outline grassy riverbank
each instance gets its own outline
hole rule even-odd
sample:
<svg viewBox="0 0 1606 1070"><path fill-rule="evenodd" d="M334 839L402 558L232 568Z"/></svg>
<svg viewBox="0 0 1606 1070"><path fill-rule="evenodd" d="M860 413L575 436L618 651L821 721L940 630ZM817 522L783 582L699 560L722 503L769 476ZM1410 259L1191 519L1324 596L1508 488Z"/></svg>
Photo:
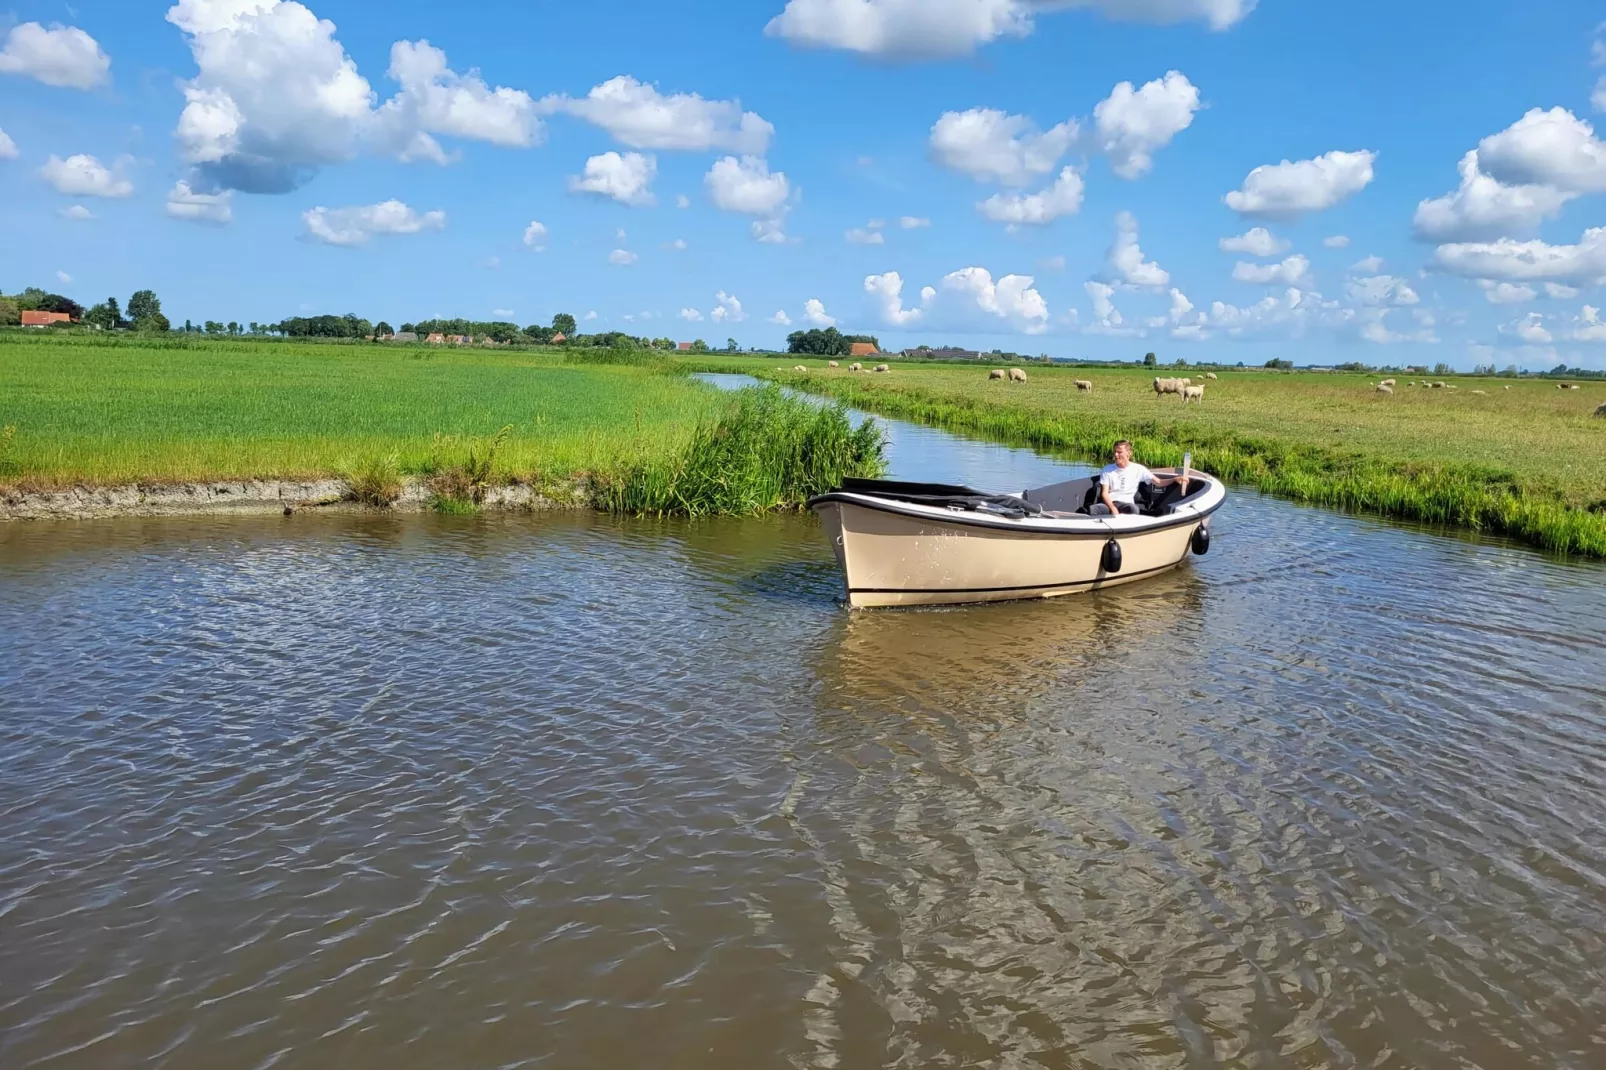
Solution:
<svg viewBox="0 0 1606 1070"><path fill-rule="evenodd" d="M16 428L0 440L0 486L44 491L68 487L263 479L345 478L366 501L384 502L408 475L431 480L446 505L470 506L489 484L518 482L625 511L746 512L792 504L843 476L876 469L880 457L836 448L851 437L845 421L751 396L732 396L676 373L664 362L587 351L414 348L226 340L57 337L0 332L0 428ZM751 440L803 443L789 453L721 450L734 434ZM672 488L655 497L648 486Z"/></svg>
<svg viewBox="0 0 1606 1070"><path fill-rule="evenodd" d="M1086 457L1103 457L1117 438L1132 438L1139 457L1151 464L1174 464L1191 448L1196 465L1231 480L1294 500L1504 534L1559 552L1606 558L1606 420L1592 418L1593 409L1606 399L1606 384L1586 383L1580 391L1560 391L1553 382L1458 378L1456 390L1410 389L1401 375L1394 395L1377 394L1364 375L1225 371L1207 386L1205 403L1182 406L1176 396L1157 401L1150 386L1153 371L1030 367L1026 385L988 381L986 367L940 367L898 364L885 376L826 369L821 361L805 359L807 376L790 372L794 361L719 359L708 364L799 385L869 411ZM1077 392L1075 379L1093 380L1092 394Z"/></svg>

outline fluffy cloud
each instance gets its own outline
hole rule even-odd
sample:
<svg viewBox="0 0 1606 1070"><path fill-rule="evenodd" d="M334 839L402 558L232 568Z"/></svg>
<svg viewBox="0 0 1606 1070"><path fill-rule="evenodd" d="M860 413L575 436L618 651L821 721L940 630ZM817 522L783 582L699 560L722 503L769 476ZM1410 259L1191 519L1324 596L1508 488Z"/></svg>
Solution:
<svg viewBox="0 0 1606 1070"><path fill-rule="evenodd" d="M1525 344L1550 344L1555 338L1545 326L1542 315L1536 312L1514 321L1499 325L1498 330L1500 334L1514 338Z"/></svg>
<svg viewBox="0 0 1606 1070"><path fill-rule="evenodd" d="M1290 286L1303 282L1308 276L1310 262L1305 256L1297 254L1275 264L1255 264L1241 261L1235 264L1232 276L1236 281L1260 285L1272 284Z"/></svg>
<svg viewBox="0 0 1606 1070"><path fill-rule="evenodd" d="M611 151L586 160L584 176L570 176L569 191L605 196L629 206L646 206L656 202L650 186L656 175L656 160L653 156L632 152L622 154Z"/></svg>
<svg viewBox="0 0 1606 1070"><path fill-rule="evenodd" d="M82 205L74 205L59 210L58 214L64 219L71 221L91 221L97 218L92 211Z"/></svg>
<svg viewBox="0 0 1606 1070"><path fill-rule="evenodd" d="M1574 194L1606 193L1606 144L1597 138L1592 124L1557 106L1548 111L1533 109L1511 127L1480 142L1477 154L1483 170L1500 183L1521 186L1546 186Z"/></svg>
<svg viewBox="0 0 1606 1070"><path fill-rule="evenodd" d="M700 151L719 149L760 157L767 151L775 127L757 114L743 111L738 101L707 100L694 93L661 94L656 87L627 76L618 76L592 88L586 97L577 99L562 95L549 96L540 103L543 111L567 113L603 128L618 142L637 149Z"/></svg>
<svg viewBox="0 0 1606 1070"><path fill-rule="evenodd" d="M1045 225L1064 215L1076 214L1082 206L1085 188L1082 176L1072 167L1066 166L1050 188L1031 194L996 194L976 206L986 219L1008 224L1012 227L1023 225Z"/></svg>
<svg viewBox="0 0 1606 1070"><path fill-rule="evenodd" d="M716 322L740 322L746 320L748 316L743 309L741 302L735 296L719 290L716 294L717 307L711 312L711 318Z"/></svg>
<svg viewBox="0 0 1606 1070"><path fill-rule="evenodd" d="M784 172L771 173L765 160L752 156L727 156L715 162L705 177L705 183L716 206L726 211L756 215L771 216L780 211L790 196L790 186Z"/></svg>
<svg viewBox="0 0 1606 1070"><path fill-rule="evenodd" d="M1372 255L1354 263L1350 269L1356 273L1368 275L1377 274L1386 262L1380 256Z"/></svg>
<svg viewBox="0 0 1606 1070"><path fill-rule="evenodd" d="M187 181L179 180L168 194L165 205L166 215L175 219L223 225L232 221L232 191L225 190L211 193L196 192Z"/></svg>
<svg viewBox="0 0 1606 1070"><path fill-rule="evenodd" d="M781 326L791 326L793 321L784 310L778 310L769 318L769 322Z"/></svg>
<svg viewBox="0 0 1606 1070"><path fill-rule="evenodd" d="M63 160L52 154L38 174L60 193L71 196L90 196L106 198L126 198L134 192L133 184L115 169L107 169L94 155L78 154Z"/></svg>
<svg viewBox="0 0 1606 1070"><path fill-rule="evenodd" d="M110 61L95 40L81 29L54 24L47 29L36 21L11 27L4 49L0 49L0 72L30 77L50 86L88 90L108 81Z"/></svg>
<svg viewBox="0 0 1606 1070"><path fill-rule="evenodd" d="M609 263L616 266L627 266L635 264L639 258L637 253L617 247L609 253L608 259Z"/></svg>
<svg viewBox="0 0 1606 1070"><path fill-rule="evenodd" d="M524 245L534 251L540 252L545 250L548 233L546 226L538 221L531 221L523 233L522 240Z"/></svg>
<svg viewBox="0 0 1606 1070"><path fill-rule="evenodd" d="M1072 147L1079 135L1079 125L1072 119L1045 131L1039 131L1029 118L989 108L973 108L966 112L945 112L932 127L929 143L931 153L937 162L980 181L998 182L1006 185L1023 186L1052 171L1061 157Z"/></svg>
<svg viewBox="0 0 1606 1070"><path fill-rule="evenodd" d="M1527 303L1536 299L1538 294L1534 288L1525 284L1516 284L1508 282L1496 282L1492 280L1479 280L1479 284L1485 292L1485 299L1491 304L1502 305Z"/></svg>
<svg viewBox="0 0 1606 1070"><path fill-rule="evenodd" d="M59 269L55 274L56 281L64 285L70 285L74 281L72 276L68 273Z"/></svg>
<svg viewBox="0 0 1606 1070"><path fill-rule="evenodd" d="M1419 240L1438 243L1476 241L1534 232L1542 221L1556 217L1574 194L1544 185L1505 185L1482 171L1478 150L1466 154L1458 166L1463 181L1456 192L1420 202L1413 219L1413 233Z"/></svg>
<svg viewBox="0 0 1606 1070"><path fill-rule="evenodd" d="M1606 228L1593 228L1585 231L1578 243L1573 245L1553 245L1539 240L1521 241L1506 238L1493 242L1453 243L1439 246L1432 262L1441 271L1469 278L1519 282L1553 282L1568 286L1587 286L1606 283Z"/></svg>
<svg viewBox="0 0 1606 1070"><path fill-rule="evenodd" d="M1153 261L1146 261L1138 242L1138 223L1131 213L1123 211L1116 216L1116 238L1107 252L1106 262L1111 278L1120 285L1141 288L1162 288L1169 284L1170 274Z"/></svg>
<svg viewBox="0 0 1606 1070"><path fill-rule="evenodd" d="M492 309L492 315L500 320L510 320L515 314L515 310L500 308Z"/></svg>
<svg viewBox="0 0 1606 1070"><path fill-rule="evenodd" d="M701 311L696 309L687 307L680 310L679 317L689 322L702 322L704 317Z"/></svg>
<svg viewBox="0 0 1606 1070"><path fill-rule="evenodd" d="M1542 285L1548 297L1559 300L1568 300L1577 297L1581 291L1577 288L1552 282L1547 282Z"/></svg>
<svg viewBox="0 0 1606 1070"><path fill-rule="evenodd" d="M903 309L901 302L902 278L895 272L866 278L865 287L880 303L884 322L891 326L926 320L961 328L993 325L1000 320L1027 334L1038 334L1048 329L1050 316L1046 301L1034 287L1032 276L1007 275L995 281L988 270L980 267L969 267L947 274L936 287L924 287L921 292L921 309Z"/></svg>
<svg viewBox="0 0 1606 1070"><path fill-rule="evenodd" d="M904 216L899 219L899 226L903 229L910 229L929 228L931 225L931 220L924 217Z"/></svg>
<svg viewBox="0 0 1606 1070"><path fill-rule="evenodd" d="M923 310L917 308L905 309L902 303L903 278L894 270L881 275L870 275L864 281L864 288L878 309L882 322L889 326L905 326L919 321L923 315Z"/></svg>
<svg viewBox="0 0 1606 1070"><path fill-rule="evenodd" d="M7 135L3 129L0 129L0 160L11 159L18 158L19 152L13 140Z"/></svg>
<svg viewBox="0 0 1606 1070"><path fill-rule="evenodd" d="M845 240L853 244L876 245L883 245L886 239L880 228L885 225L882 220L873 220L864 228L852 228L845 233Z"/></svg>
<svg viewBox="0 0 1606 1070"><path fill-rule="evenodd" d="M1087 327L1087 333L1111 335L1135 335L1141 333L1139 329L1125 326L1123 315L1114 307L1113 298L1116 291L1115 286L1095 280L1084 283L1084 289L1092 303L1095 322Z"/></svg>
<svg viewBox="0 0 1606 1070"><path fill-rule="evenodd" d="M1599 309L1585 304L1577 318L1570 326L1565 335L1569 340L1583 342L1606 342L1606 323L1601 318Z"/></svg>
<svg viewBox="0 0 1606 1070"><path fill-rule="evenodd" d="M1220 239L1218 245L1221 251L1264 257L1279 255L1290 247L1290 243L1283 239L1276 238L1270 231L1262 227L1254 227L1243 235Z"/></svg>
<svg viewBox="0 0 1606 1070"><path fill-rule="evenodd" d="M408 160L449 161L434 135L439 134L520 146L537 143L544 133L533 99L520 90L488 87L475 71L462 76L450 71L444 53L425 42L399 42L392 47L389 74L402 88L383 105L335 36L335 26L294 0L178 0L165 17L184 33L199 71L184 87L186 102L175 132L182 156L218 186L272 194L292 189L320 166L349 160L365 149Z"/></svg>
<svg viewBox="0 0 1606 1070"><path fill-rule="evenodd" d="M1420 303L1420 298L1404 279L1388 274L1367 277L1353 278L1347 283L1347 292L1353 301L1361 305L1379 307L1383 306L1404 307L1414 306Z"/></svg>
<svg viewBox="0 0 1606 1070"><path fill-rule="evenodd" d="M1373 179L1376 153L1369 151L1350 152L1334 151L1310 160L1294 162L1286 160L1276 165L1263 165L1251 171L1241 189L1228 193L1224 199L1227 206L1244 216L1289 219L1330 208L1365 188Z"/></svg>
<svg viewBox="0 0 1606 1070"><path fill-rule="evenodd" d="M797 240L790 237L784 232L784 220L778 217L770 219L753 221L750 227L751 236L757 242L767 244L789 244Z"/></svg>
<svg viewBox="0 0 1606 1070"><path fill-rule="evenodd" d="M1134 180L1152 169L1152 154L1189 126L1201 106L1199 92L1182 73L1172 70L1161 79L1146 83L1141 89L1135 89L1131 82L1122 82L1115 87L1110 96L1094 108L1094 125L1098 148L1109 158L1116 175Z"/></svg>
<svg viewBox="0 0 1606 1070"><path fill-rule="evenodd" d="M804 317L806 321L818 327L830 327L836 324L836 319L827 314L825 307L819 299L813 298L806 301Z"/></svg>
<svg viewBox="0 0 1606 1070"><path fill-rule="evenodd" d="M308 236L325 244L348 247L365 245L374 235L383 234L407 235L427 230L444 230L447 214L438 210L419 213L401 201L394 199L374 205L331 209L319 206L302 214Z"/></svg>
<svg viewBox="0 0 1606 1070"><path fill-rule="evenodd" d="M999 38L1028 36L1034 29L1033 15L1063 8L1092 8L1111 18L1158 23L1201 20L1217 31L1229 28L1253 11L1258 0L788 0L783 11L768 23L764 32L804 47L841 49L863 54L921 58L964 55Z"/></svg>
<svg viewBox="0 0 1606 1070"><path fill-rule="evenodd" d="M1346 248L1351 244L1350 237L1343 235L1332 235L1323 239L1323 247L1339 249Z"/></svg>

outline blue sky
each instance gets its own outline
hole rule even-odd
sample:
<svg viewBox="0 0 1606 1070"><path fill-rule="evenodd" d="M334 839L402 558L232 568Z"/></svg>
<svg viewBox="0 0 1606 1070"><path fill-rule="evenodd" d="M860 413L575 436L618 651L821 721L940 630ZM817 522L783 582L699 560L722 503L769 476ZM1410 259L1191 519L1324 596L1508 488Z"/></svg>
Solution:
<svg viewBox="0 0 1606 1070"><path fill-rule="evenodd" d="M594 4L211 0L148 3L21 1L0 24L0 291L47 285L87 303L150 286L173 319L259 320L348 311L394 323L441 314L535 322L569 310L595 329L777 346L789 330L829 322L895 346L943 342L1061 356L1215 359L1606 366L1606 149L1592 125L1606 107L1606 30L1594 2L1302 3L1285 0L623 0Z"/></svg>

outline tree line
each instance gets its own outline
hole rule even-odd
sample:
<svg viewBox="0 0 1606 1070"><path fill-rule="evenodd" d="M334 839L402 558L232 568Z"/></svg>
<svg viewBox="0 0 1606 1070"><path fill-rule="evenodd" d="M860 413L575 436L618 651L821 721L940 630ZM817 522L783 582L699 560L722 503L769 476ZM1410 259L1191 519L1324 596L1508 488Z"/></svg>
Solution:
<svg viewBox="0 0 1606 1070"><path fill-rule="evenodd" d="M798 330L787 336L788 353L821 356L841 356L850 354L852 344L856 342L869 343L880 349L879 342L875 336L865 335L843 335L834 326L823 329Z"/></svg>
<svg viewBox="0 0 1606 1070"><path fill-rule="evenodd" d="M21 322L21 312L40 311L69 315L71 321L84 323L104 330L121 329L162 332L172 329L168 319L162 312L160 301L152 290L138 290L129 298L126 314L116 297L109 297L103 302L86 309L73 299L30 286L19 294L8 296L0 295L0 326L15 326Z"/></svg>

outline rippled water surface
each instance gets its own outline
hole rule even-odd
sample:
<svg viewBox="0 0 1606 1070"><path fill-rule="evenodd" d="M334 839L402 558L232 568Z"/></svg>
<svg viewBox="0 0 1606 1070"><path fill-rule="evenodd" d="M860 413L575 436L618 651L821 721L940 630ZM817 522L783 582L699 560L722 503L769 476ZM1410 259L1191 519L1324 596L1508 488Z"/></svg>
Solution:
<svg viewBox="0 0 1606 1070"><path fill-rule="evenodd" d="M324 1068L679 1067L1601 1067L1606 1050L1606 570L1237 494L1217 521L1213 553L1162 579L1057 602L918 612L845 612L820 529L807 517L689 524L618 521L593 515L140 520L0 526L0 1067ZM1017 490L1067 472L1043 458L900 427L895 472Z"/></svg>

